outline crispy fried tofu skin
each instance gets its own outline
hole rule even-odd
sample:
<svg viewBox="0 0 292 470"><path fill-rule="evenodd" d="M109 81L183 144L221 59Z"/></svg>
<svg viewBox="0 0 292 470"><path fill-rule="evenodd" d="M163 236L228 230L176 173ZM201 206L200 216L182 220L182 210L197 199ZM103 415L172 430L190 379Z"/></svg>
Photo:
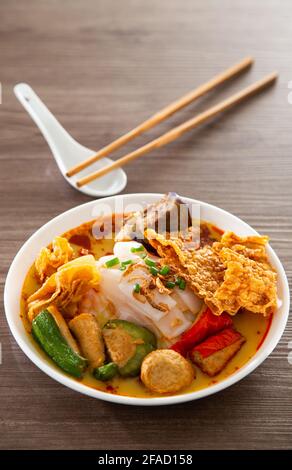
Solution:
<svg viewBox="0 0 292 470"><path fill-rule="evenodd" d="M276 274L272 270L268 269L261 263L252 260L227 248L223 248L220 253L220 258L226 267L224 281L216 291L213 300L213 304L220 310L227 311L234 315L241 307L255 313L261 313L264 315L268 315L273 312L276 307Z"/></svg>
<svg viewBox="0 0 292 470"><path fill-rule="evenodd" d="M73 255L73 250L69 243L67 239L62 237L55 237L52 243L51 248L42 248L35 262L35 267L39 277L42 282L48 277L52 275L58 268L72 259Z"/></svg>
<svg viewBox="0 0 292 470"><path fill-rule="evenodd" d="M214 242L212 246L205 246L196 250L189 250L182 238L166 237L158 234L152 230L147 230L145 235L151 244L166 263L170 265L179 276L183 277L198 296L204 299L205 303L210 307L214 314L221 315L224 311L232 315L236 314L241 307L255 313L260 313L266 316L272 313L276 308L277 303L276 280L276 275L268 261L265 248L268 238L257 236L240 238L231 232L224 233L220 242Z"/></svg>
<svg viewBox="0 0 292 470"><path fill-rule="evenodd" d="M195 346L190 353L190 357L192 360L203 372L212 377L220 373L227 364L236 354L244 343L245 339L241 334L232 328L228 328L215 335L211 336L199 345Z"/></svg>
<svg viewBox="0 0 292 470"><path fill-rule="evenodd" d="M227 232L222 235L220 242L215 242L214 247L218 251L223 248L229 248L233 251L255 261L262 263L268 268L270 268L267 256L266 249L266 245L268 242L268 236L256 236L238 237L235 233L231 232Z"/></svg>
<svg viewBox="0 0 292 470"><path fill-rule="evenodd" d="M65 264L58 268L57 272L51 275L37 291L28 298L28 317L30 321L43 309L52 304L61 309L65 309L69 304L73 302L77 303L86 292L97 285L100 279L100 275L97 269L94 257L91 255L87 255L75 259Z"/></svg>
<svg viewBox="0 0 292 470"><path fill-rule="evenodd" d="M142 364L141 371L141 379L145 386L156 393L174 393L190 385L195 376L195 372L192 366L185 358L175 351L168 349L158 349L147 355Z"/></svg>

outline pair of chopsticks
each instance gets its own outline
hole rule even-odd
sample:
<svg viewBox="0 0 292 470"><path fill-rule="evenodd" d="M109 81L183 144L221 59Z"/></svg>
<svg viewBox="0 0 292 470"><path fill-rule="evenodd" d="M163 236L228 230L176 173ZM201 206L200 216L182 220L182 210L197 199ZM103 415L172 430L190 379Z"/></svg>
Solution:
<svg viewBox="0 0 292 470"><path fill-rule="evenodd" d="M154 149L161 147L175 140L188 131L197 127L208 120L229 109L246 99L274 83L277 78L278 74L275 72L270 74L210 108L167 132L143 146L108 165L78 180L76 184L80 187L138 158ZM85 168L116 150L139 135L160 123L176 112L223 83L249 68L253 63L253 58L247 57L241 61L204 84L195 89L161 110L139 125L100 150L96 154L70 169L67 173L68 178L73 176Z"/></svg>

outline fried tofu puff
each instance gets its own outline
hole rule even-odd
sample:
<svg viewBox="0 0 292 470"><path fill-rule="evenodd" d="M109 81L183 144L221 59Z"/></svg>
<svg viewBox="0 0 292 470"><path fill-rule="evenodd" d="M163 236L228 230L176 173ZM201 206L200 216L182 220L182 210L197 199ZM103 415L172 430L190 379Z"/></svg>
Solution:
<svg viewBox="0 0 292 470"><path fill-rule="evenodd" d="M159 393L174 393L190 385L195 376L195 372L191 364L182 356L174 350L166 349L158 349L147 355L142 364L141 371L141 379L145 386L154 392Z"/></svg>

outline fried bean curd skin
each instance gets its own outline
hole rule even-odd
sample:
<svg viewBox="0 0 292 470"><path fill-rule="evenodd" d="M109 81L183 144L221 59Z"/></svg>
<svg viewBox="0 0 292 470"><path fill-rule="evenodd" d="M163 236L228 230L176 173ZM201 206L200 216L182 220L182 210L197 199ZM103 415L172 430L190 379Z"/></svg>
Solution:
<svg viewBox="0 0 292 470"><path fill-rule="evenodd" d="M182 277L186 280L188 284L199 297L203 298L206 304L210 307L214 314L221 315L224 311L232 315L236 314L241 307L253 312L269 316L277 307L276 274L268 262L267 256L264 250L267 242L267 237L254 236L241 238L229 232L223 235L221 242L215 242L212 246L208 246L195 250L187 249L182 238L165 237L156 233L152 230L147 230L146 236L162 258Z"/></svg>
<svg viewBox="0 0 292 470"><path fill-rule="evenodd" d="M195 377L195 372L192 366L185 358L175 351L168 349L159 349L147 355L142 364L141 373L141 379L145 386L156 393L175 393L191 384L191 383Z"/></svg>
<svg viewBox="0 0 292 470"><path fill-rule="evenodd" d="M27 299L28 307L28 317L30 321L43 309L52 304L61 309L66 309L73 302L77 303L86 292L97 285L100 279L100 275L97 269L95 260L92 255L87 255L75 259L61 266L57 271L48 278L40 288Z"/></svg>
<svg viewBox="0 0 292 470"><path fill-rule="evenodd" d="M268 268L270 268L266 251L266 245L269 240L267 236L252 236L240 237L233 232L225 232L222 236L220 242L215 242L213 246L218 252L223 248L228 248L253 260L264 264Z"/></svg>
<svg viewBox="0 0 292 470"><path fill-rule="evenodd" d="M35 267L39 277L42 282L48 277L52 275L58 268L69 261L73 258L73 250L70 244L66 238L61 237L57 236L54 239L50 248L42 248L35 262Z"/></svg>
<svg viewBox="0 0 292 470"><path fill-rule="evenodd" d="M254 261L225 247L220 253L220 258L226 267L224 281L216 291L213 300L214 305L219 309L234 315L241 307L249 311L267 316L274 312L277 306L276 275L274 271L265 268L263 264Z"/></svg>

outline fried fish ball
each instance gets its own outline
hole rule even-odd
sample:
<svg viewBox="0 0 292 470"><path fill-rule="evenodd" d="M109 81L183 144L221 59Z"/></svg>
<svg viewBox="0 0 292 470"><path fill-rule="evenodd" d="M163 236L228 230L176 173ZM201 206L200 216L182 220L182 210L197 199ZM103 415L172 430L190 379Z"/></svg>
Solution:
<svg viewBox="0 0 292 470"><path fill-rule="evenodd" d="M174 350L166 349L158 349L147 355L142 364L141 371L141 379L145 386L154 392L163 393L174 393L191 384L192 381L195 377L195 372L191 364L182 356Z"/></svg>

